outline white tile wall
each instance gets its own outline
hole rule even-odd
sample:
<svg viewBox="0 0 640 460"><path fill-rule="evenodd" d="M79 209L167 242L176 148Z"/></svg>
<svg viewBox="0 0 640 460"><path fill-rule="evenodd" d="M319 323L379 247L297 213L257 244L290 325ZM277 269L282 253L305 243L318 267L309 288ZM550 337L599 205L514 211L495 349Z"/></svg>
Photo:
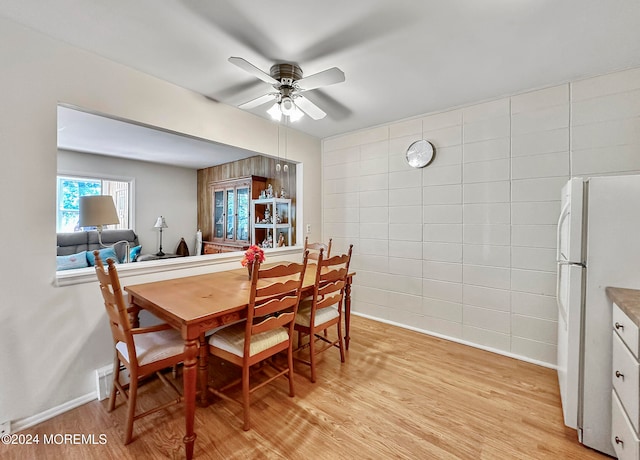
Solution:
<svg viewBox="0 0 640 460"><path fill-rule="evenodd" d="M508 334L510 330L510 316L509 312L488 309L465 305L463 308L463 320L464 324L477 328Z"/></svg>
<svg viewBox="0 0 640 460"><path fill-rule="evenodd" d="M570 176L640 172L640 69L633 69L513 96L454 110L400 121L323 141L323 239L334 238L334 246L356 242L354 262L358 272L353 292L353 309L357 312L552 365L556 358L557 308L555 298L555 274L556 224L559 211L560 189ZM429 139L437 149L434 163L421 170L413 170L405 163L404 152L410 143L421 138Z"/></svg>
<svg viewBox="0 0 640 460"><path fill-rule="evenodd" d="M446 262L462 263L462 244L446 243L424 242L423 245L423 257L425 260Z"/></svg>
<svg viewBox="0 0 640 460"><path fill-rule="evenodd" d="M422 311L424 315L435 318L462 323L462 304L424 297Z"/></svg>
<svg viewBox="0 0 640 460"><path fill-rule="evenodd" d="M424 330L429 331L455 339L462 339L462 323L457 321L450 321L438 318L426 316L425 319L425 325Z"/></svg>
<svg viewBox="0 0 640 460"><path fill-rule="evenodd" d="M420 242L390 240L388 240L388 252L389 256L393 257L397 257L409 259L415 259L422 260L422 243Z"/></svg>
<svg viewBox="0 0 640 460"><path fill-rule="evenodd" d="M361 237L357 249L360 254L381 255L388 256L390 243L387 239L369 239ZM354 246L354 252L356 249Z"/></svg>
<svg viewBox="0 0 640 460"><path fill-rule="evenodd" d="M420 206L422 203L422 199L420 186L415 188L410 188L396 189L388 193L388 200L389 206L393 207L400 206Z"/></svg>
<svg viewBox="0 0 640 460"><path fill-rule="evenodd" d="M483 346L505 351L510 351L510 335L507 333L502 333L488 329L478 328L469 325L463 324L463 331L462 338L467 341Z"/></svg>
<svg viewBox="0 0 640 460"><path fill-rule="evenodd" d="M500 159L496 160L484 161L479 162L467 163L463 164L463 174L465 183L489 182L496 181L502 181L509 180L509 169L510 163L509 159Z"/></svg>
<svg viewBox="0 0 640 460"><path fill-rule="evenodd" d="M462 283L462 264L458 263L442 262L430 260L423 260L423 270L422 268L423 277L428 279L453 282Z"/></svg>
<svg viewBox="0 0 640 460"><path fill-rule="evenodd" d="M557 305L555 296L544 296L521 292L511 291L511 311L516 314L554 321L557 319Z"/></svg>
<svg viewBox="0 0 640 460"><path fill-rule="evenodd" d="M511 183L508 181L501 181L497 182L466 183L463 189L463 203L508 203L510 200L510 191Z"/></svg>
<svg viewBox="0 0 640 460"><path fill-rule="evenodd" d="M451 302L460 303L462 302L462 283L457 283L447 282L434 280L424 279L422 288L423 292L423 295L430 298L443 300Z"/></svg>
<svg viewBox="0 0 640 460"><path fill-rule="evenodd" d="M497 289L489 288L481 286L474 286L465 284L463 288L463 299L466 305L473 305L483 307L494 310L509 312L511 303L509 290Z"/></svg>
<svg viewBox="0 0 640 460"><path fill-rule="evenodd" d="M433 167L425 168L422 175L422 184L425 186L445 185L454 184L460 184L462 181L462 169L459 164L440 166L436 166L434 163Z"/></svg>
<svg viewBox="0 0 640 460"><path fill-rule="evenodd" d="M463 227L463 242L467 244L510 245L510 236L511 226L507 224L465 224Z"/></svg>
<svg viewBox="0 0 640 460"><path fill-rule="evenodd" d="M508 136L503 138L491 139L475 142L465 143L464 150L464 162L466 163L470 162L494 160L504 158L509 158L510 145Z"/></svg>
<svg viewBox="0 0 640 460"><path fill-rule="evenodd" d="M597 175L602 174L635 172L640 171L640 156L638 152L640 148L640 144L631 144L627 145L614 145L596 148L587 148L579 150L574 150L572 158L573 175Z"/></svg>
<svg viewBox="0 0 640 460"><path fill-rule="evenodd" d="M551 248L556 248L556 225L515 225L511 227L512 233L511 238L512 245L521 246Z"/></svg>
<svg viewBox="0 0 640 460"><path fill-rule="evenodd" d="M462 223L462 207L459 205L448 205L434 205L424 206L422 213L424 223Z"/></svg>
<svg viewBox="0 0 640 460"><path fill-rule="evenodd" d="M525 155L530 155L569 151L569 128L561 128L539 132L534 132L516 136L512 136L511 141L511 156L514 157Z"/></svg>
<svg viewBox="0 0 640 460"><path fill-rule="evenodd" d="M463 280L465 284L467 284L504 289L509 289L510 283L510 272L509 268L484 266L464 264L463 269Z"/></svg>
<svg viewBox="0 0 640 460"><path fill-rule="evenodd" d="M511 180L512 201L517 202L546 201L556 201L558 198L558 192L568 179L564 176L559 177L547 177L531 179ZM541 158L544 156L540 155L532 158Z"/></svg>

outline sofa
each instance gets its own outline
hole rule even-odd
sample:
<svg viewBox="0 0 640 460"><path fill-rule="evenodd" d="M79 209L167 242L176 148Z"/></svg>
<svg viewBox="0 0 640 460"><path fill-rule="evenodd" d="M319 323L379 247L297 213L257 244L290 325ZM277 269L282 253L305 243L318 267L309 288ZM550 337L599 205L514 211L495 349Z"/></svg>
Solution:
<svg viewBox="0 0 640 460"><path fill-rule="evenodd" d="M67 233L57 233L57 260L58 270L63 270L73 268L81 268L93 265L93 251L96 250L104 251L105 257L115 255L118 261L124 261L126 257L126 251L129 250L135 256L139 253L140 247L137 234L132 230L102 230L102 246L100 245L98 237L98 231L93 231L87 231ZM130 261L136 261L133 256Z"/></svg>

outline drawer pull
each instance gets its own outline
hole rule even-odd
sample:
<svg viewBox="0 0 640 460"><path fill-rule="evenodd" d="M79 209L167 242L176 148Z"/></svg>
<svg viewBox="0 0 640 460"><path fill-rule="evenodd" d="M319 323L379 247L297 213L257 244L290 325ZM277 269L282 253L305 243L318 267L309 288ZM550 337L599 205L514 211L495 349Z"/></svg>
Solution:
<svg viewBox="0 0 640 460"><path fill-rule="evenodd" d="M621 378L624 382L624 374L623 374L616 370L615 375L617 378Z"/></svg>
<svg viewBox="0 0 640 460"><path fill-rule="evenodd" d="M624 443L620 438L616 436L615 439L616 444L619 444L623 446L624 444Z"/></svg>
<svg viewBox="0 0 640 460"><path fill-rule="evenodd" d="M615 323L615 327L617 330L621 330L624 331L624 325L617 322Z"/></svg>

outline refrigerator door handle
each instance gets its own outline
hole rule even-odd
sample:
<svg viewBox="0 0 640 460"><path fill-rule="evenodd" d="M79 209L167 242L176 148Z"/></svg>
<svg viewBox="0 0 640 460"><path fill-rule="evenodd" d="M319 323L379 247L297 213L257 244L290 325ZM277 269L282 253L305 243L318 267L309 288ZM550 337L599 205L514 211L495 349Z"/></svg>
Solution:
<svg viewBox="0 0 640 460"><path fill-rule="evenodd" d="M561 266L566 264L558 263L557 268L556 291L556 299L558 310L565 322L566 325L567 319L565 309L562 302L560 295L560 289L562 280L561 277Z"/></svg>
<svg viewBox="0 0 640 460"><path fill-rule="evenodd" d="M567 202L563 208L561 212L558 220L557 231L557 246L556 261L559 263L563 262L561 259L561 239L562 225L564 221L569 215L570 202Z"/></svg>

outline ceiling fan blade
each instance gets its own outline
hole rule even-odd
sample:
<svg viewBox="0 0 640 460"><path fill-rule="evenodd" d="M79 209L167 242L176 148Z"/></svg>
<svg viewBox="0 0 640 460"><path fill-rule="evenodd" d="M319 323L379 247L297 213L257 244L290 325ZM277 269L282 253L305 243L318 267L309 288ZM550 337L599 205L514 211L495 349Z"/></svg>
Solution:
<svg viewBox="0 0 640 460"><path fill-rule="evenodd" d="M317 120L324 118L326 115L326 113L308 99L303 96L297 96L294 101L298 108L311 117L312 119Z"/></svg>
<svg viewBox="0 0 640 460"><path fill-rule="evenodd" d="M277 85L280 83L272 77L244 59L239 57L231 57L227 60L249 73L263 81L272 85Z"/></svg>
<svg viewBox="0 0 640 460"><path fill-rule="evenodd" d="M275 99L277 93L270 93L261 96L257 98L253 99L238 106L239 108L244 109L249 109L257 107Z"/></svg>
<svg viewBox="0 0 640 460"><path fill-rule="evenodd" d="M335 67L326 70L298 80L297 83L301 91L308 91L319 87L331 85L345 81L345 75L339 68Z"/></svg>
<svg viewBox="0 0 640 460"><path fill-rule="evenodd" d="M352 114L352 111L335 98L330 96L322 89L317 89L312 91L306 92L304 94L307 99L318 106L323 108L332 119L336 121L345 120L348 116Z"/></svg>

